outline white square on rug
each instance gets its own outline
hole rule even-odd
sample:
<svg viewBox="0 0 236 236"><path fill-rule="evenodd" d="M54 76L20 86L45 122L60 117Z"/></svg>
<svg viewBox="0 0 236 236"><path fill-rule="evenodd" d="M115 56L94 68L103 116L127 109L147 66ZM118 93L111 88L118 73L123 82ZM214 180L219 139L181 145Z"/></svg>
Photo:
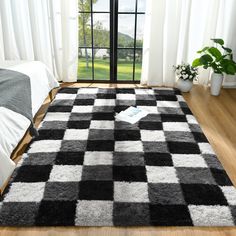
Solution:
<svg viewBox="0 0 236 236"><path fill-rule="evenodd" d="M49 178L49 182L77 182L81 180L82 170L82 166L78 165L54 165Z"/></svg>

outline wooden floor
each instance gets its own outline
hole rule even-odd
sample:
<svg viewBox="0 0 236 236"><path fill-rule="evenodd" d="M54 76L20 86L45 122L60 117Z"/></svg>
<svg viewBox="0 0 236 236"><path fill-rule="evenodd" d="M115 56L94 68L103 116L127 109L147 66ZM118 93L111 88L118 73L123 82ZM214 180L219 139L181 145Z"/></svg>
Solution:
<svg viewBox="0 0 236 236"><path fill-rule="evenodd" d="M235 186L236 186L236 89L223 89L219 97L214 97L209 94L209 89L205 87L195 85L191 92L184 94L184 96L188 104L198 121L221 162ZM168 227L68 227L18 228L0 227L0 236L41 236L45 235L50 236L64 235L69 236L79 235L94 236L113 236L111 235L119 236L124 235L131 236L152 236L156 235L163 236L185 236L189 235L194 236L236 236L236 227ZM79 86L104 87L129 87L140 86L138 85L133 85L89 84L64 84L61 86L71 86L75 87ZM16 162L20 157L31 137L27 134L14 154ZM36 125L38 125L43 117L46 109L50 102L49 98L48 98L36 117Z"/></svg>

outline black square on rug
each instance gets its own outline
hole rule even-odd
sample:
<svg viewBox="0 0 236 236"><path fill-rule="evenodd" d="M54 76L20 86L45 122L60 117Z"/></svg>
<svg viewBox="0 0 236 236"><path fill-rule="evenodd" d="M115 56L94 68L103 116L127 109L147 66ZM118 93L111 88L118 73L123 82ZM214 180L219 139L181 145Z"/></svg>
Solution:
<svg viewBox="0 0 236 236"><path fill-rule="evenodd" d="M120 89L82 88L61 88L50 106L39 128L39 137L33 139L18 165L0 201L0 226L234 226L236 222L236 191L229 178L217 158L208 141L179 91L171 88L124 88ZM135 106L147 111L148 115L133 125L115 119L115 114L130 106Z"/></svg>

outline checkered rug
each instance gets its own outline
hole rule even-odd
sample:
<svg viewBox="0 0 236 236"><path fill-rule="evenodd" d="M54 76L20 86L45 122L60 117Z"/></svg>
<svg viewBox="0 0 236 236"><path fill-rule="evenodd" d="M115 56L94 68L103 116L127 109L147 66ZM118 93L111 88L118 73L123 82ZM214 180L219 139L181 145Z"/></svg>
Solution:
<svg viewBox="0 0 236 236"><path fill-rule="evenodd" d="M236 191L183 98L178 90L161 88L157 89L111 89L89 88L62 88L50 106L46 115L40 126L38 138L32 141L13 175L12 179L0 203L0 225L19 226L148 226L231 226L236 224ZM148 115L136 124L132 125L114 119L114 114L125 109L130 106L136 106L149 111Z"/></svg>

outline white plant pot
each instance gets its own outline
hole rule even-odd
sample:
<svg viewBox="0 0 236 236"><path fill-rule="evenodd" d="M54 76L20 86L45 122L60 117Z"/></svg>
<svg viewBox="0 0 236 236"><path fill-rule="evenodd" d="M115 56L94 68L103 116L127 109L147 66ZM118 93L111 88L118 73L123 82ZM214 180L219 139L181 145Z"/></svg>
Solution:
<svg viewBox="0 0 236 236"><path fill-rule="evenodd" d="M177 88L182 92L189 92L191 89L193 85L193 81L188 80L178 79L176 85Z"/></svg>
<svg viewBox="0 0 236 236"><path fill-rule="evenodd" d="M223 76L222 74L212 73L211 76L211 95L216 96L217 96L221 93L220 92L222 86L223 80Z"/></svg>

